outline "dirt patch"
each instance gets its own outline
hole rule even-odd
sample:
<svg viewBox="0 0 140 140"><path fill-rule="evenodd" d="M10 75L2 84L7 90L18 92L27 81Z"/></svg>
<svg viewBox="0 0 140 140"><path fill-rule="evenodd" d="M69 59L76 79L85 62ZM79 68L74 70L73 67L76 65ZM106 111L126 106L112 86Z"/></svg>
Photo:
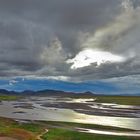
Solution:
<svg viewBox="0 0 140 140"><path fill-rule="evenodd" d="M9 136L12 136L20 140L30 140L35 138L36 137L32 132L22 129L17 128L13 128L11 131L11 135ZM0 138L0 140L1 140L1 139Z"/></svg>

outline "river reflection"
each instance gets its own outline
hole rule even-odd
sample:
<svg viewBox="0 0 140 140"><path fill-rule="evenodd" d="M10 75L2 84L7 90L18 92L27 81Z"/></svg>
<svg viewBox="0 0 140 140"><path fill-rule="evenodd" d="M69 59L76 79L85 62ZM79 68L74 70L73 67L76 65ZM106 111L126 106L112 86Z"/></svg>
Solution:
<svg viewBox="0 0 140 140"><path fill-rule="evenodd" d="M17 101L2 101L0 105L0 116L5 117L20 119L33 120L37 120L56 121L60 121L73 122L82 123L95 124L111 126L126 128L128 128L136 130L140 130L140 120L139 115L140 115L138 105L136 108L129 106L131 108L130 112L128 107L126 105L127 113L126 111L123 117L122 111L123 112L122 108L125 109L125 105L121 108L120 108L116 105L115 104L116 108L112 107L112 104L107 104L107 105L97 103L93 100L89 99L85 100L86 99L80 101L78 98L78 100L69 98L63 98L59 99L56 97L31 97L29 98L24 99ZM117 108L117 109L120 109L120 116L115 116L110 113L112 111ZM126 118L126 113L131 115L127 117ZM96 110L92 112L95 106ZM87 111L88 109L88 113L85 113L85 109ZM81 106L81 111L79 111ZM134 110L131 109L134 108ZM78 104L81 103L83 104ZM92 113L89 112L91 111Z"/></svg>

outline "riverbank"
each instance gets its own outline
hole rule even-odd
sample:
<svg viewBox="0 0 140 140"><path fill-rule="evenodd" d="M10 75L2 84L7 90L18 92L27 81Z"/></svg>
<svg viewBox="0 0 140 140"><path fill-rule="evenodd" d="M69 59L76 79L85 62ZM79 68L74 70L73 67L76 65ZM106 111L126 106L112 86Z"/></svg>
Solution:
<svg viewBox="0 0 140 140"><path fill-rule="evenodd" d="M127 129L112 127L107 126L103 126L87 124L72 123L62 122L53 122L39 121L35 121L17 120L17 121L10 119L4 118L0 118L0 140L53 140L58 140L58 138L62 140L78 140L76 139L85 140L97 139L99 140L138 140L140 139L140 135L139 131L136 131ZM103 138L102 136L104 136L104 139ZM113 136L112 134L113 132Z"/></svg>

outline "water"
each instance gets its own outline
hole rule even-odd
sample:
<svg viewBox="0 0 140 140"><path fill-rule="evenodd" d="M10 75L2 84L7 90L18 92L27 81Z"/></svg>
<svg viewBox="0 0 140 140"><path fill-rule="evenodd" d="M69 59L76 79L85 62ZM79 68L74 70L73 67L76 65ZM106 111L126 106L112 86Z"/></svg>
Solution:
<svg viewBox="0 0 140 140"><path fill-rule="evenodd" d="M64 103L76 103L75 106L78 107L78 103L82 103L81 106L85 105L83 109L84 111L84 108L89 107L89 104L92 105L91 110L93 110L94 105L98 109L97 105L98 106L102 106L103 108L107 107L109 111L113 110L115 108L111 108L112 104L109 104L106 106L103 104L96 104L96 102L92 101L92 103L89 103L91 99L89 101L84 99L84 100L77 99L65 98L49 97L51 98L45 97L31 97L29 98L24 99L17 101L2 101L0 105L0 116L5 117L18 119L33 120L57 121L75 122L78 123L96 124L103 125L119 127L124 128L128 128L136 130L140 130L140 118L138 117L132 117L133 116L138 116L139 114L139 108L137 107L138 112L135 113L137 114L130 114L131 117L124 117L123 116L119 117L111 116L103 115L104 111L104 109L100 108L99 109L99 115L91 115L83 113L78 113L75 109L74 107L72 110L72 106L68 107L65 108L65 104ZM115 105L117 109L125 109L125 106L120 106L120 108L116 105ZM129 110L129 109L126 105L126 109ZM133 106L130 107L132 107L130 111L132 110ZM101 112L102 115L100 115Z"/></svg>

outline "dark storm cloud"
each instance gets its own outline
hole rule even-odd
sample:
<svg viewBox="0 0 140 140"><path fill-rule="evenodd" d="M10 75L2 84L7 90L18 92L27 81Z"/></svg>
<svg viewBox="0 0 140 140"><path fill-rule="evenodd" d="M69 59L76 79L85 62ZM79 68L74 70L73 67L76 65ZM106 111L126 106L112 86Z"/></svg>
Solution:
<svg viewBox="0 0 140 140"><path fill-rule="evenodd" d="M67 64L66 61L74 57L85 48L93 48L94 41L96 38L97 48L126 55L130 52L124 50L134 50L134 53L140 52L139 45L139 34L138 25L139 21L135 19L135 24L130 21L135 18L138 18L137 13L137 9L133 14L131 19L131 15L127 21L127 14L122 14L121 7L122 0L51 0L21 0L23 1L15 0L1 0L0 3L0 77L18 76L49 77L61 79L76 80L89 80L101 78L115 77L139 73L139 57L131 62L128 59L125 65L121 63L115 64L105 64L99 67L93 65L75 70L70 69L71 64ZM118 23L120 27L119 31L114 35L113 28L116 27L115 23ZM134 0L133 7L138 9L139 2L138 0ZM98 34L99 30L103 30L103 35L98 39L95 34ZM130 26L124 28L124 23L130 22ZM133 24L137 25L133 28ZM133 48L129 45L133 44ZM88 37L85 35L88 34Z"/></svg>

